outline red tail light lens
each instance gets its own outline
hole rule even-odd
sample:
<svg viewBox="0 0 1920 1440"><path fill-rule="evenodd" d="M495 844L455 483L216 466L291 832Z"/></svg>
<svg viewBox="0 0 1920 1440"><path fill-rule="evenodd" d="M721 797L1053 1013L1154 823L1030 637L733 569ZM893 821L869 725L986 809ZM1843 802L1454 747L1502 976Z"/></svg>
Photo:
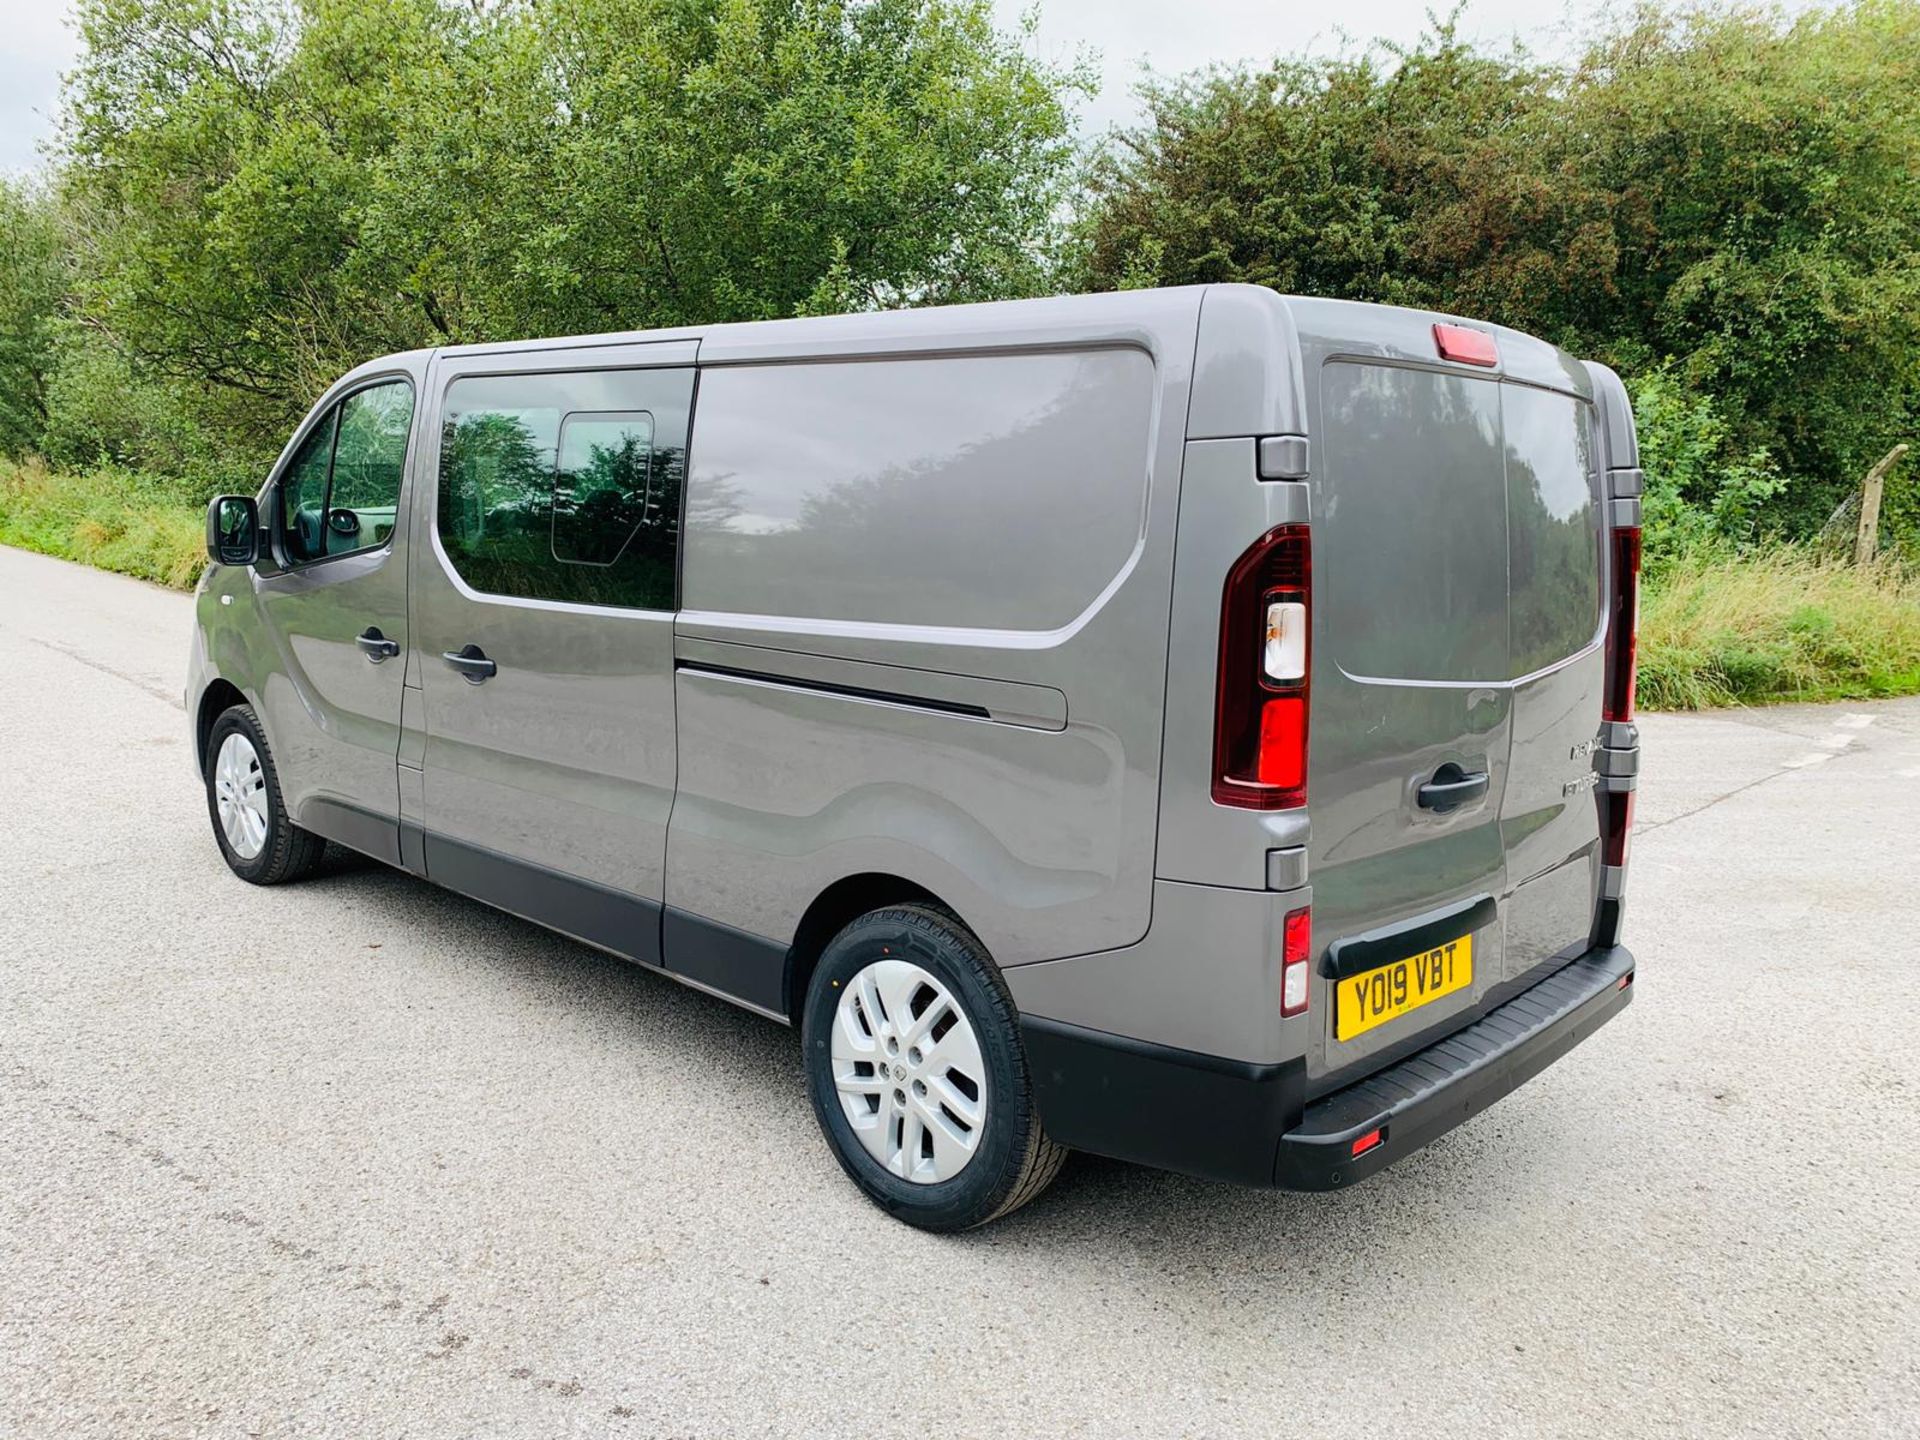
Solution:
<svg viewBox="0 0 1920 1440"><path fill-rule="evenodd" d="M1642 531L1638 528L1622 528L1612 531L1614 570L1613 596L1609 620L1607 669L1603 714L1607 721L1630 722L1634 716L1637 667L1638 592L1641 561Z"/></svg>
<svg viewBox="0 0 1920 1440"><path fill-rule="evenodd" d="M1283 1016L1299 1015L1308 1009L1311 992L1311 913L1309 907L1288 912L1284 919L1281 981L1281 1012Z"/></svg>
<svg viewBox="0 0 1920 1440"><path fill-rule="evenodd" d="M1311 555L1308 526L1287 524L1270 531L1245 552L1229 573L1224 590L1217 676L1213 798L1219 804L1262 810L1298 807L1306 803L1310 644Z"/></svg>
<svg viewBox="0 0 1920 1440"><path fill-rule="evenodd" d="M1631 828L1633 821L1635 791L1602 793L1603 845L1603 861L1609 867L1624 867L1628 861Z"/></svg>

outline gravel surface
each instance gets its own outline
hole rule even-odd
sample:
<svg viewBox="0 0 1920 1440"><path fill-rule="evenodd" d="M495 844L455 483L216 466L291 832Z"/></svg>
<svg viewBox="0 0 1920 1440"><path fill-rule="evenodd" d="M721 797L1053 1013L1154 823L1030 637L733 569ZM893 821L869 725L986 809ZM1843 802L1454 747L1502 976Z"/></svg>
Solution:
<svg viewBox="0 0 1920 1440"><path fill-rule="evenodd" d="M1642 962L1632 1008L1493 1111L1351 1192L1321 1198L1249 1192L1076 1156L1050 1194L1010 1221L964 1238L930 1238L884 1218L849 1188L815 1132L790 1031L396 873L344 859L309 883L263 892L224 871L193 776L179 696L191 607L188 598L15 551L0 556L0 1436L956 1436L1911 1435L1920 1432L1920 701L1649 719L1627 938Z"/></svg>

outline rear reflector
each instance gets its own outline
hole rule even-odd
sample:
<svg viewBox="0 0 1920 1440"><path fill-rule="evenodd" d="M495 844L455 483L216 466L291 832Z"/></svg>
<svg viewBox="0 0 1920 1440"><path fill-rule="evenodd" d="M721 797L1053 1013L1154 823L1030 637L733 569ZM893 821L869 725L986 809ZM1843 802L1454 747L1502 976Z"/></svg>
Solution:
<svg viewBox="0 0 1920 1440"><path fill-rule="evenodd" d="M1375 1148L1382 1143L1385 1132L1381 1129L1375 1129L1357 1138L1351 1145L1351 1157L1357 1157Z"/></svg>
<svg viewBox="0 0 1920 1440"><path fill-rule="evenodd" d="M1493 367L1498 364L1497 346L1493 336L1486 332L1462 326L1436 323L1432 328L1439 357L1443 359L1476 366Z"/></svg>
<svg viewBox="0 0 1920 1440"><path fill-rule="evenodd" d="M1301 908L1288 913L1284 919L1283 938L1281 1012L1284 1017L1304 1013L1309 1006L1311 990L1311 909Z"/></svg>

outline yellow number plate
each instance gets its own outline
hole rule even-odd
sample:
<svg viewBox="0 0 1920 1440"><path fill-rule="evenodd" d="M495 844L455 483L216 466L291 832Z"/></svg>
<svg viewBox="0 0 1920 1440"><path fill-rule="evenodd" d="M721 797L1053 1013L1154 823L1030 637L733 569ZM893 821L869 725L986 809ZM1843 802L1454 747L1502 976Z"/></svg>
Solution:
<svg viewBox="0 0 1920 1440"><path fill-rule="evenodd" d="M1472 936L1468 935L1424 952L1337 982L1335 1028L1336 1039L1346 1041L1439 998L1472 984Z"/></svg>

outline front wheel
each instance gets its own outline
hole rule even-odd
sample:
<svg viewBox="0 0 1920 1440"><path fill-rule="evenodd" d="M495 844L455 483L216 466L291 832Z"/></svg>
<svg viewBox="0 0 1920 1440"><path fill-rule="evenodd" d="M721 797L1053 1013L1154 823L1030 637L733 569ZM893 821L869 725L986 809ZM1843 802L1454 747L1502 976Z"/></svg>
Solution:
<svg viewBox="0 0 1920 1440"><path fill-rule="evenodd" d="M269 885L296 879L312 871L324 854L325 840L296 825L288 818L266 737L251 706L231 706L216 719L207 741L205 778L209 813L223 857L236 875L254 884Z"/></svg>
<svg viewBox="0 0 1920 1440"><path fill-rule="evenodd" d="M1058 1173L1066 1152L1047 1138L1035 1112L1014 1008L1003 982L977 940L951 917L928 907L909 905L875 911L853 922L828 945L810 981L802 1026L809 1092L820 1125L846 1173L879 1205L907 1223L933 1231L963 1230L996 1219L1039 1195Z"/></svg>

